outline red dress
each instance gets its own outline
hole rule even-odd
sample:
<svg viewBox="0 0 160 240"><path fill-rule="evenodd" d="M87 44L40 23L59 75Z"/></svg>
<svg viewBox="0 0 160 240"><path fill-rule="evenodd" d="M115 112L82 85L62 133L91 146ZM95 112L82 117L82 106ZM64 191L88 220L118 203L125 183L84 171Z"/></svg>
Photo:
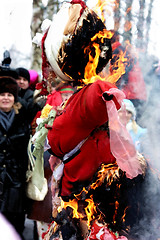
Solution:
<svg viewBox="0 0 160 240"><path fill-rule="evenodd" d="M112 84L98 80L94 83L86 86L78 92L73 95L69 100L65 109L63 113L55 119L52 129L48 133L48 137L49 143L54 154L59 157L63 158L65 154L69 152L75 148L82 140L87 139L80 149L79 153L67 163L65 163L64 168L64 174L62 178L62 183L61 196L69 196L72 192L74 183L79 182L90 181L100 165L105 162L106 164L115 162L115 159L110 150L109 138L107 132L103 130L98 130L94 132L93 131L102 125L107 122L108 118L105 101L102 98L103 92L107 91L111 88L116 88ZM118 103L114 97L113 99L116 105L117 109L120 107Z"/></svg>

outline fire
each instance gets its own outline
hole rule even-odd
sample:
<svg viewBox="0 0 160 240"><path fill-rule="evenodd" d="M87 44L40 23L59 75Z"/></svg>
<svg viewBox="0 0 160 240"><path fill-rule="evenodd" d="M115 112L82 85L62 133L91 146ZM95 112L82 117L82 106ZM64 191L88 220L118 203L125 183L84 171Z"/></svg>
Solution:
<svg viewBox="0 0 160 240"><path fill-rule="evenodd" d="M109 165L102 164L96 176L95 175L96 180L93 181L95 182L91 182L90 186L89 186L85 188L83 186L83 189L80 194L76 195L74 195L74 199L73 200L69 200L69 202L66 202L61 199L61 205L58 209L59 214L61 212L68 207L72 209L72 218L80 219L80 226L82 222L83 227L82 234L86 234L86 233L84 229L88 229L87 235L88 234L90 233L91 237L93 233L97 228L95 230L94 226L95 222L99 226L99 230L97 231L103 231L101 230L105 228L108 229L108 225L103 222L105 216L99 207L99 204L95 202L92 193L92 191L89 195L89 191L98 187L103 183L105 183L106 188L107 187L113 183L116 179L120 177L120 172L119 168L116 163L112 164L107 164ZM55 223L57 222L53 222L49 228L49 230L47 231L44 239L50 239L46 237L53 235L56 232L58 231L58 224ZM116 224L116 221L119 208L119 204L118 200L115 200L114 205L114 210L115 210L112 221L113 224ZM124 211L124 213L121 219L124 223L127 208ZM110 235L104 235L107 236L114 236L114 234L110 229L108 233ZM116 184L116 187L120 187L121 184ZM83 195L86 194L86 199L84 200L85 196ZM117 238L116 234L114 239L118 239ZM88 238L86 239L90 239L92 238Z"/></svg>
<svg viewBox="0 0 160 240"><path fill-rule="evenodd" d="M84 216L80 213L78 211L78 203L77 199L72 199L74 200L69 200L69 202L63 202L65 201L61 200L61 205L58 209L58 213L59 212L63 209L66 209L68 207L72 208L73 212L73 218L83 218Z"/></svg>
<svg viewBox="0 0 160 240"><path fill-rule="evenodd" d="M111 185L111 184L114 180L116 178L119 176L119 169L115 163L115 165L111 164L106 165L102 164L101 170L98 172L98 176L96 182L92 183L90 188L92 189L96 189L98 187L103 183L106 178L107 181L107 186Z"/></svg>
<svg viewBox="0 0 160 240"><path fill-rule="evenodd" d="M119 177L119 168L116 163L114 164L109 164L107 165L103 164L98 172L97 176L97 180L95 182L91 183L90 187L86 190L84 187L80 194L74 195L76 197L72 200L69 200L69 202L63 202L65 201L61 200L61 205L58 209L58 212L62 211L62 209L67 209L65 208L70 207L73 211L73 218L83 219L86 216L78 211L78 204L80 199L81 201L83 193L87 194L89 191L89 190L93 189L93 190L102 185L106 178L107 182L107 186L109 186L115 179ZM95 215L97 212L96 206L93 199L93 198L92 194L90 197L85 199L85 203L88 203L86 207L84 209L87 219L87 224L89 230L90 226L91 221L95 219Z"/></svg>
<svg viewBox="0 0 160 240"><path fill-rule="evenodd" d="M128 208L127 206L124 211L124 213L122 217L122 221L124 222L125 220L126 212Z"/></svg>
<svg viewBox="0 0 160 240"><path fill-rule="evenodd" d="M115 4L115 0L98 0L98 1L93 10L97 13L103 22L105 22L105 12L109 14L107 15L111 15L112 10L113 9ZM111 10L109 10L110 8Z"/></svg>
<svg viewBox="0 0 160 240"><path fill-rule="evenodd" d="M132 63L133 59L131 56L131 45L129 41L126 41L125 44L125 50L120 50L118 54L113 54L112 60L113 59L115 59L115 61L113 65L112 65L113 67L110 74L107 79L108 82L114 83L118 81L121 76L125 74L125 70L127 66L128 66Z"/></svg>
<svg viewBox="0 0 160 240"><path fill-rule="evenodd" d="M115 201L115 213L113 217L113 222L116 223L115 218L116 220L117 211L119 207L119 205L118 201Z"/></svg>
<svg viewBox="0 0 160 240"><path fill-rule="evenodd" d="M63 202L65 201L61 200L61 205L58 209L58 212L62 211L62 209L67 209L65 208L70 207L73 211L73 218L82 219L85 217L83 213L82 215L78 210L78 201L76 198L72 200L69 200L69 202ZM98 212L96 211L96 207L93 200L93 199L92 195L90 198L85 200L86 203L88 203L86 207L84 208L86 216L87 216L87 223L88 229L90 228L90 224L93 219L95 218L94 213Z"/></svg>
<svg viewBox="0 0 160 240"><path fill-rule="evenodd" d="M85 84L92 83L99 79L101 80L105 80L105 78L101 78L98 74L97 76L96 69L98 65L99 59L99 58L101 51L99 47L99 44L94 42L97 38L101 40L102 44L104 42L104 38L108 38L110 39L112 37L113 33L104 29L105 30L101 31L91 38L91 42L93 42L93 46L95 50L95 56L93 57L90 51L89 54L89 60L85 68L84 79L83 81ZM84 51L86 52L90 50L87 47Z"/></svg>
<svg viewBox="0 0 160 240"><path fill-rule="evenodd" d="M118 57L115 55L112 56L117 58L117 59L115 63L114 64L114 69L112 70L112 74L110 74L107 80L109 82L113 83L117 82L120 77L124 74L125 74L125 64L127 60L127 58L125 56L125 51L124 53L121 49L118 56Z"/></svg>
<svg viewBox="0 0 160 240"><path fill-rule="evenodd" d="M87 216L87 223L88 229L90 229L90 225L91 221L96 217L94 217L94 213L96 213L97 212L96 207L93 200L93 198L91 195L90 199L86 199L86 202L88 202L88 204L86 208L85 207L85 212Z"/></svg>
<svg viewBox="0 0 160 240"><path fill-rule="evenodd" d="M100 53L99 44L95 43L93 43L93 45L95 48L95 57L92 57L90 52L89 54L89 61L86 66L85 69L85 73L84 75L85 79L84 83L86 83L87 80L87 83L89 79L92 79L90 82L95 81L93 80L95 76L97 75L96 73L96 69L98 64L99 58ZM93 76L93 79L92 78Z"/></svg>

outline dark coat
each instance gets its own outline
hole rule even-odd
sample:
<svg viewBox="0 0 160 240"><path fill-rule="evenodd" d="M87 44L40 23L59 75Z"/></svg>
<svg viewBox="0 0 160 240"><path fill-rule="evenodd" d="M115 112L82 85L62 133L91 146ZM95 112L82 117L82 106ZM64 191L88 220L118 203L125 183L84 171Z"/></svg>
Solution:
<svg viewBox="0 0 160 240"><path fill-rule="evenodd" d="M26 172L28 163L27 148L30 135L29 115L32 109L28 106L22 106L17 115L16 113L12 125L7 132L2 126L0 122L0 212L12 212L19 213L24 211L25 188Z"/></svg>
<svg viewBox="0 0 160 240"><path fill-rule="evenodd" d="M28 89L20 89L19 94L18 92L18 96L22 98L23 99L28 102L32 102L33 100L33 93L34 93L31 89L27 88Z"/></svg>

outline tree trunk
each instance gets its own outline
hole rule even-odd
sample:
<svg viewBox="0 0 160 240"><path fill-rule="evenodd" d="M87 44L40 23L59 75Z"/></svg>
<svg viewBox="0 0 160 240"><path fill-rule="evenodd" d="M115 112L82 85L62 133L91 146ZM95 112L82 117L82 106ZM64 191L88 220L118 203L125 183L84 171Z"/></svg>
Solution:
<svg viewBox="0 0 160 240"><path fill-rule="evenodd" d="M59 9L59 1L57 0L48 0L48 5L45 7L42 2L43 1L37 0L33 0L33 15L31 23L31 33L32 39L36 34L37 33L41 33L41 25L44 19L48 19L52 20L53 16ZM31 69L33 69L39 72L41 72L41 68L42 62L41 54L42 52L40 47L33 43L32 46L32 58Z"/></svg>
<svg viewBox="0 0 160 240"><path fill-rule="evenodd" d="M151 24L152 17L150 16L152 16L152 12L153 4L154 0L150 0L148 11L148 14L146 20L146 29L145 44L145 51L147 52L149 41L149 35Z"/></svg>
<svg viewBox="0 0 160 240"><path fill-rule="evenodd" d="M114 13L114 29L115 31L119 31L120 25L121 16L120 13L120 0L116 0L115 2Z"/></svg>
<svg viewBox="0 0 160 240"><path fill-rule="evenodd" d="M132 40L132 14L131 12L133 0L126 0L126 16L124 26L123 41L126 42L124 41L129 40L130 44Z"/></svg>
<svg viewBox="0 0 160 240"><path fill-rule="evenodd" d="M137 34L136 47L140 49L143 49L144 47L144 20L145 22L144 16L145 4L145 0L139 0L139 5L140 9L139 10L139 14L137 24Z"/></svg>

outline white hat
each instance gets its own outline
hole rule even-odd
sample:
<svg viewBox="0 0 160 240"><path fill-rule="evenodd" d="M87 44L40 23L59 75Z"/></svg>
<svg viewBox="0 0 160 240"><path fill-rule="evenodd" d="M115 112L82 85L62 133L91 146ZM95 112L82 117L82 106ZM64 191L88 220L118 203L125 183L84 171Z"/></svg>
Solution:
<svg viewBox="0 0 160 240"><path fill-rule="evenodd" d="M131 112L134 120L135 120L136 116L136 110L133 104L130 100L126 99L123 100L123 101L125 105L127 111Z"/></svg>

